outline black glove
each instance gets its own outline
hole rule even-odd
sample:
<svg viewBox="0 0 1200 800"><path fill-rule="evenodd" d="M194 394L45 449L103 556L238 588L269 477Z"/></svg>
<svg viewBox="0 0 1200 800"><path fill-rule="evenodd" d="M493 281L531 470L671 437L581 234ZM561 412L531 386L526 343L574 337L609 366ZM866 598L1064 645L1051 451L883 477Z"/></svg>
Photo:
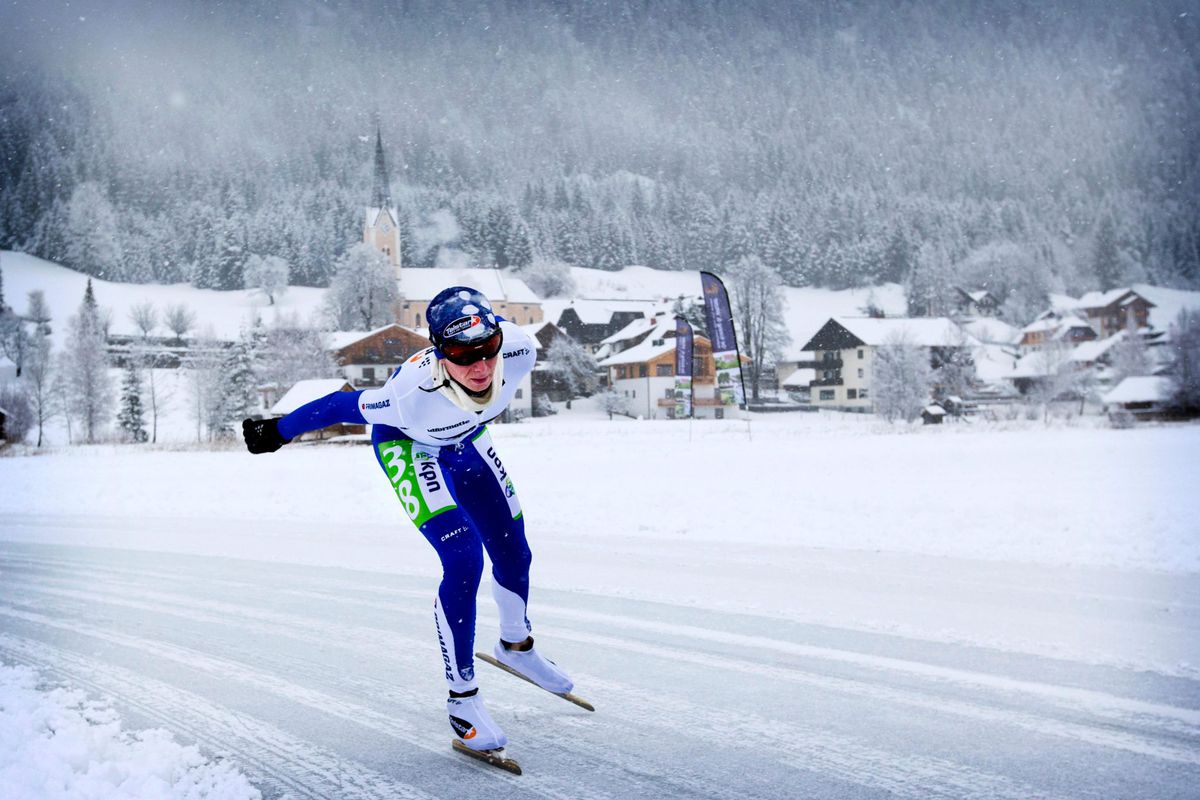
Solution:
<svg viewBox="0 0 1200 800"><path fill-rule="evenodd" d="M278 428L279 417L260 420L245 419L242 423L243 436L250 453L258 454L274 452L292 440L282 438Z"/></svg>

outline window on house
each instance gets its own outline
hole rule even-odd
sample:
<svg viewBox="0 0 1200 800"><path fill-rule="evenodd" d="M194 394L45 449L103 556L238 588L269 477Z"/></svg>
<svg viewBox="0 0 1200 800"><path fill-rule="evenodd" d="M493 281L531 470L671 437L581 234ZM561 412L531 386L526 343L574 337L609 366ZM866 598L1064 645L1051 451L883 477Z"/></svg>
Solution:
<svg viewBox="0 0 1200 800"><path fill-rule="evenodd" d="M638 377L648 377L648 366L645 364L640 364L638 368Z"/></svg>
<svg viewBox="0 0 1200 800"><path fill-rule="evenodd" d="M673 365L669 364L658 364L656 367L656 376L663 377L670 377L673 373Z"/></svg>
<svg viewBox="0 0 1200 800"><path fill-rule="evenodd" d="M819 400L824 401L833 401L835 398L835 391L831 389L822 389L819 393Z"/></svg>
<svg viewBox="0 0 1200 800"><path fill-rule="evenodd" d="M852 400L857 399L857 390L852 388L847 390L847 399Z"/></svg>
<svg viewBox="0 0 1200 800"><path fill-rule="evenodd" d="M362 371L362 376L364 381L375 381L375 367L364 367Z"/></svg>
<svg viewBox="0 0 1200 800"><path fill-rule="evenodd" d="M864 350L860 348L860 349L857 350L857 358L861 360L862 359L864 358Z"/></svg>
<svg viewBox="0 0 1200 800"><path fill-rule="evenodd" d="M861 379L862 378L864 377L864 370L860 367L857 371L857 377Z"/></svg>
<svg viewBox="0 0 1200 800"><path fill-rule="evenodd" d="M724 419L724 409L719 407L714 409L714 419Z"/></svg>
<svg viewBox="0 0 1200 800"><path fill-rule="evenodd" d="M859 399L866 399L868 396L868 390L864 388L859 390Z"/></svg>
<svg viewBox="0 0 1200 800"><path fill-rule="evenodd" d="M624 379L626 376L626 369L624 365L617 366L617 377L620 379Z"/></svg>
<svg viewBox="0 0 1200 800"><path fill-rule="evenodd" d="M516 398L514 399L521 399L523 396L523 389L518 388L515 393L514 397Z"/></svg>

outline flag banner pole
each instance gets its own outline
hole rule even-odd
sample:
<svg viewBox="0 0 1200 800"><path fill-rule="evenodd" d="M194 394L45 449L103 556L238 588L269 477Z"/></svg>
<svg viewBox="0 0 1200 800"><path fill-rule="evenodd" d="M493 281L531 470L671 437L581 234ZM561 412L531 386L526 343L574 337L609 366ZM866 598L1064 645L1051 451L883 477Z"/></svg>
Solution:
<svg viewBox="0 0 1200 800"><path fill-rule="evenodd" d="M693 358L694 340L692 326L683 316L676 316L675 383L673 394L675 419L690 418L694 416Z"/></svg>
<svg viewBox="0 0 1200 800"><path fill-rule="evenodd" d="M713 273L701 271L705 316L709 334L711 339L716 372L716 392L722 405L735 405L743 409L747 409L744 379L728 294L722 280Z"/></svg>

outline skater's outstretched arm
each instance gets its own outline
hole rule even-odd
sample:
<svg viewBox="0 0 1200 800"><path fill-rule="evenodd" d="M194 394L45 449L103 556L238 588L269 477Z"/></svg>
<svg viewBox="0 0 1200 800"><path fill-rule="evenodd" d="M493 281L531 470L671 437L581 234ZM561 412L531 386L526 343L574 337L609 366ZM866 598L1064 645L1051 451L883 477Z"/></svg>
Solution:
<svg viewBox="0 0 1200 800"><path fill-rule="evenodd" d="M250 452L255 454L273 452L304 433L337 424L367 424L360 409L360 398L363 391L345 392L338 391L304 405L283 417L255 420L245 419L242 424L244 439Z"/></svg>

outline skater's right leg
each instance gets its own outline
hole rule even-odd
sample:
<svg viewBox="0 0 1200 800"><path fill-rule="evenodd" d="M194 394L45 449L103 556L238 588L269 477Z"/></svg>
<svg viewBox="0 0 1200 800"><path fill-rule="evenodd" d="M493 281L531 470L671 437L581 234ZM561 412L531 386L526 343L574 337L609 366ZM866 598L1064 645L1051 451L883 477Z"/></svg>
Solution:
<svg viewBox="0 0 1200 800"><path fill-rule="evenodd" d="M413 442L394 429L375 425L373 436L377 458L392 484L407 514L437 552L443 568L443 575L435 602L435 622L445 675L450 691L447 708L451 726L466 745L474 749L487 750L503 747L507 738L498 725L492 720L479 696L473 668L477 594L483 570L483 551L481 538L466 513L459 508L450 476L443 473L438 458L438 449Z"/></svg>

